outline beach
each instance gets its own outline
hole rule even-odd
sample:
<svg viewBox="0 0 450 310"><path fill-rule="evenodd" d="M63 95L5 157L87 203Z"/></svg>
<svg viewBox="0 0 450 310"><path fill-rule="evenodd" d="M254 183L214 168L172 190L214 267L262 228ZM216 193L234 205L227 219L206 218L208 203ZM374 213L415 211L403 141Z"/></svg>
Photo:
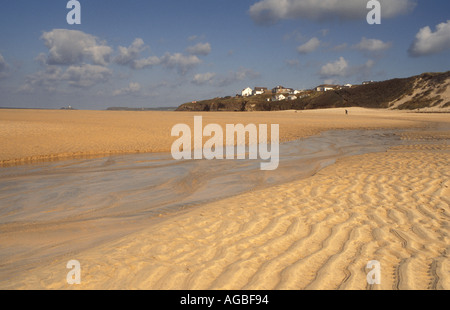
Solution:
<svg viewBox="0 0 450 310"><path fill-rule="evenodd" d="M176 140L171 136L171 130L174 125L181 123L186 124L193 128L194 116L203 116L203 124L215 123L225 128L225 124L280 124L280 142L289 141L317 134L326 130L341 129L416 128L423 126L428 119L445 122L447 114L439 115L428 115L394 111L375 110L356 108L349 108L350 115L345 115L344 109L333 109L309 111L295 111L236 113L230 112L211 113L163 112L88 111L66 110L0 110L0 142L2 149L0 160L1 166L66 158L100 156L105 156L113 154L159 152L170 152L172 143Z"/></svg>
<svg viewBox="0 0 450 310"><path fill-rule="evenodd" d="M12 169L2 181L0 220L0 289L252 289L275 290L328 289L364 290L369 289L450 289L450 206L450 124L447 114L349 108L346 116L344 109L239 113L124 112L96 111L0 110L1 169ZM167 212L150 212L145 205L158 198L145 196L150 186L143 186L127 206L127 194L149 176L137 174L140 160L115 170L119 182L111 175L95 178L101 167L113 166L128 156L168 153L175 138L170 136L170 129L177 123L192 125L195 115L202 115L204 123L280 124L280 142L288 143L335 131L344 133L357 130L375 135L379 129L384 131L377 139L393 139L382 149L366 149L356 142L347 153L333 145L339 151L325 158L327 164L290 179L289 170L280 165L281 180L272 185L257 186L260 178L248 172L237 173L241 183L252 180L256 185L230 195L223 186L224 196L202 197L201 202ZM77 187L64 188L66 196L56 197L50 195L39 198L42 205L57 198L58 204L37 211L24 203L32 204L41 190L32 186L33 182L49 188L50 176L56 173L41 174L40 167L52 163L58 169L74 166L69 176L81 173L78 164L89 165L88 178L76 180ZM173 192L174 200L183 200L185 193L196 194L211 187L200 182L205 170L200 166L182 177L192 181L162 183L157 192ZM77 259L81 266L81 284L69 285L66 280L68 260ZM369 284L367 278L369 261L378 261L381 267L380 284ZM29 184L20 198L15 197L23 173ZM63 205L73 197L85 199L78 205ZM48 170L58 172L58 178L65 180L64 170ZM101 189L104 184L110 186L108 196ZM176 166L173 175L183 175ZM78 238L77 248L70 246ZM32 261L24 259L35 254Z"/></svg>

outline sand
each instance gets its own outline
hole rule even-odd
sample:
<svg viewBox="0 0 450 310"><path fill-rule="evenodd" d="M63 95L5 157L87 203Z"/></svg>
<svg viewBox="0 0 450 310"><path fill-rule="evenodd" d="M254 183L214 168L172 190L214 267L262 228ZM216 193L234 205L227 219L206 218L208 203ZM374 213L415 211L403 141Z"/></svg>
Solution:
<svg viewBox="0 0 450 310"><path fill-rule="evenodd" d="M401 136L408 144L395 147L386 152L365 154L343 158L308 178L228 198L193 208L182 213L168 216L130 235L54 259L42 266L34 267L11 279L0 279L0 288L15 289L275 289L299 290L304 289L450 289L450 226L450 156L448 115L415 114L351 109L352 123L342 115L342 110L330 110L296 113L292 111L286 112L240 115L239 121L244 122L258 119L269 122L280 121L282 139L290 139L322 130L336 128L401 128L424 127L426 129L402 132ZM82 276L80 285L71 286L66 283L67 263L70 259L77 259L81 264ZM379 260L381 268L381 284L371 285L367 283L367 263L372 260ZM222 121L229 121L235 114L203 114ZM194 114L174 114L177 121ZM81 153L83 145L80 141L78 146ZM150 116L141 114L142 120ZM98 112L86 112L96 116ZM136 125L129 130L138 130Z"/></svg>
<svg viewBox="0 0 450 310"><path fill-rule="evenodd" d="M171 146L176 139L170 136L172 127L179 123L187 124L193 128L194 115L203 116L203 124L217 123L225 129L225 124L280 124L280 141L289 141L317 134L322 131L334 129L360 129L420 127L427 121L445 122L448 114L443 115L435 114L426 116L419 114L405 112L349 108L350 115L346 116L343 109L331 109L315 111L295 111L236 113L227 112L213 113L166 112L84 111L50 110L0 110L0 165L7 165L68 158L79 158L114 154L160 152L170 152Z"/></svg>

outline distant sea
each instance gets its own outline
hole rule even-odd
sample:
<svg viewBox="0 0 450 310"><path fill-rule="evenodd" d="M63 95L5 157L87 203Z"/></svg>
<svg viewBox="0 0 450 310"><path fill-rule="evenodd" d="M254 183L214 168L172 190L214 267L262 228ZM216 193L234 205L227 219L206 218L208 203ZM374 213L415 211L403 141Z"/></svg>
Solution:
<svg viewBox="0 0 450 310"><path fill-rule="evenodd" d="M105 110L110 111L174 111L179 107L166 107L146 108L138 108L118 107L110 107ZM74 108L68 108L64 107L60 108L33 108L13 107L0 107L0 109L16 109L25 110L29 109L32 110L78 110ZM92 110L90 109L85 109L88 110Z"/></svg>

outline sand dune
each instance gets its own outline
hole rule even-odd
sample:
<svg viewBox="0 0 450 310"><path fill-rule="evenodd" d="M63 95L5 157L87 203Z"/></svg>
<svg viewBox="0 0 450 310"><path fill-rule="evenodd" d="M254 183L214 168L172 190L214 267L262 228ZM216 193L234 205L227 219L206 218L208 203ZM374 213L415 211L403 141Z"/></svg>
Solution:
<svg viewBox="0 0 450 310"><path fill-rule="evenodd" d="M194 209L185 214L164 219L158 224L114 242L80 253L77 257L82 266L82 284L75 288L93 289L294 289L450 289L450 230L449 226L450 212L450 145L436 143L425 148L399 147L384 153L374 153L344 158L309 178L260 191L252 192ZM58 289L72 288L65 283L67 257L34 271L14 287ZM381 262L381 285L368 285L366 265L371 259Z"/></svg>

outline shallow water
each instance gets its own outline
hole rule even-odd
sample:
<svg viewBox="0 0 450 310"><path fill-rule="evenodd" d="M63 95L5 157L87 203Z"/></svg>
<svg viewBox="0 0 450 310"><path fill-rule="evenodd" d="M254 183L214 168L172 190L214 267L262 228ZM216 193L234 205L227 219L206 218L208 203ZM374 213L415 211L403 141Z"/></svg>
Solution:
<svg viewBox="0 0 450 310"><path fill-rule="evenodd" d="M79 251L125 235L151 225L154 221L205 203L246 192L295 180L313 175L322 168L333 163L341 157L372 152L379 152L403 143L395 131L380 130L374 131L351 130L347 131L329 131L317 136L286 143L280 145L280 160L278 169L273 171L261 171L259 160L192 160L174 161L170 154L145 154L114 156L104 158L71 160L0 168L0 283L26 269L59 256L74 256Z"/></svg>

